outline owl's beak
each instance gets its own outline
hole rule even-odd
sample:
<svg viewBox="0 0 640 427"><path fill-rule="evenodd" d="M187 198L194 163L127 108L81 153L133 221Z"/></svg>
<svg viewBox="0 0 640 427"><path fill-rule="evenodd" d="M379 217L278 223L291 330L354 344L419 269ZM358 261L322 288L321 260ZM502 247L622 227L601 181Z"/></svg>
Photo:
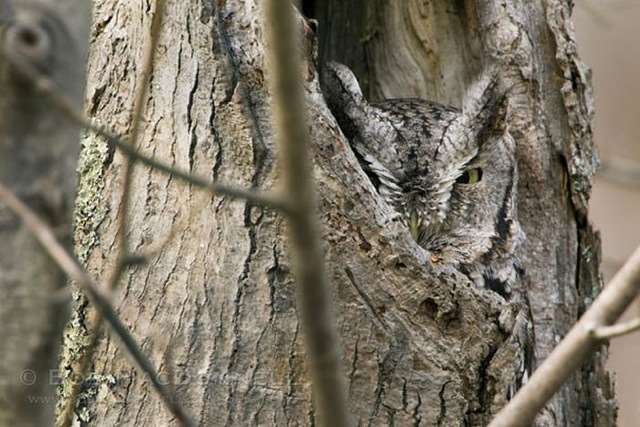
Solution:
<svg viewBox="0 0 640 427"><path fill-rule="evenodd" d="M408 224L409 226L410 232L415 241L419 241L418 240L420 234L421 224L422 222L418 215L416 211L412 211L410 215Z"/></svg>

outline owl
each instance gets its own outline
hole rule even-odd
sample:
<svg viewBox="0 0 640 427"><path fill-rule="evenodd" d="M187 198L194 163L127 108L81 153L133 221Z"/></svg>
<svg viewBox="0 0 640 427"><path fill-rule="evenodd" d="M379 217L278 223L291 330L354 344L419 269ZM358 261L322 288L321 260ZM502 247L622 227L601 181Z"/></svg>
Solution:
<svg viewBox="0 0 640 427"><path fill-rule="evenodd" d="M417 243L429 253L431 262L452 265L464 273L477 285L508 298L516 274L515 249L523 237L516 215L517 175L514 140L509 133L506 120L506 97L499 92L496 72L486 72L468 88L460 109L419 99L390 99L376 103L367 102L353 73L343 65L330 63L323 72L322 85L327 103L365 172L378 194L397 214Z"/></svg>

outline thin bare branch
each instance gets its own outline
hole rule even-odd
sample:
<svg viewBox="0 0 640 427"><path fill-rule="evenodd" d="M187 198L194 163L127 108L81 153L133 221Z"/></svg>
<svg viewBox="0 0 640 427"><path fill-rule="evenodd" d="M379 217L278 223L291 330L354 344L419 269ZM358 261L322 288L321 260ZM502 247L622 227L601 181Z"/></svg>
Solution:
<svg viewBox="0 0 640 427"><path fill-rule="evenodd" d="M129 140L130 146L135 150L138 144L145 104L148 93L148 86L155 58L160 31L164 17L165 5L165 0L156 0L149 35L143 48L142 67L138 77L133 104L133 110L131 120L131 134ZM135 160L128 156L123 159L124 169L120 207L118 214L118 226L117 235L120 244L116 272L110 287L115 288L121 276L123 269L121 265L123 260L127 257L129 252L127 236L128 232L128 213L131 202L131 181Z"/></svg>
<svg viewBox="0 0 640 427"><path fill-rule="evenodd" d="M285 190L291 201L295 213L289 217L290 233L296 264L296 274L298 285L298 306L301 311L307 353L310 359L310 367L314 396L319 413L320 424L324 426L345 427L349 425L346 399L340 367L339 348L336 330L330 308L328 292L329 284L326 276L318 226L315 217L316 210L313 180L313 167L309 157L311 142L307 122L299 44L300 29L294 23L294 9L289 1L269 0L266 4L266 26L270 31L270 62L273 99L276 115L276 132L279 142L280 164L283 170Z"/></svg>
<svg viewBox="0 0 640 427"><path fill-rule="evenodd" d="M595 339L602 340L609 340L609 339L629 334L634 332L640 330L640 318L636 318L636 319L623 323L609 326L605 326L597 328L593 328L590 332Z"/></svg>
<svg viewBox="0 0 640 427"><path fill-rule="evenodd" d="M155 0L156 9L153 14L149 35L143 48L142 68L139 74L133 103L131 123L132 128L130 138L131 147L135 149L139 136L144 107L148 92L148 87L150 76L152 70L160 32L165 11L165 0ZM123 160L124 166L124 172L122 184L122 192L119 207L116 237L119 241L118 252L113 272L111 274L108 287L109 292L116 288L127 266L131 265L128 241L128 223L129 207L131 203L131 182L135 161L126 155ZM80 392L83 378L85 378L97 346L98 338L103 319L99 312L92 312L87 322L89 345L83 349L74 367L79 370L73 372L79 380L71 382L71 390L65 401L61 412L60 427L67 427L71 425L77 398Z"/></svg>
<svg viewBox="0 0 640 427"><path fill-rule="evenodd" d="M637 191L640 186L640 163L624 158L613 156L608 157L603 157L601 160L601 166L598 172L598 177L615 184L624 186Z"/></svg>
<svg viewBox="0 0 640 427"><path fill-rule="evenodd" d="M578 3L578 7L582 7L592 19L594 23L603 28L610 28L612 25L611 21L611 17L599 9L597 5L590 1L583 1ZM608 5L609 9L612 5Z"/></svg>
<svg viewBox="0 0 640 427"><path fill-rule="evenodd" d="M531 425L536 415L559 389L569 376L578 369L586 358L603 341L593 332L614 323L633 302L640 291L640 247L638 247L630 258L614 277L575 326L569 332L549 356L537 369L526 384L498 414L489 427L510 427Z"/></svg>
<svg viewBox="0 0 640 427"><path fill-rule="evenodd" d="M28 64L10 58L13 64L27 77L33 82L35 88L45 95L72 121L104 138L107 143L114 146L133 159L160 172L171 175L179 180L207 191L216 196L225 196L237 199L242 199L257 206L262 206L280 211L287 214L291 212L289 205L282 196L262 193L256 190L239 188L229 185L212 182L205 178L183 171L163 162L144 155L112 132L101 126L94 123L77 110L65 95L60 91L52 81Z"/></svg>
<svg viewBox="0 0 640 427"><path fill-rule="evenodd" d="M0 182L0 200L19 217L36 238L51 257L69 277L80 287L107 322L135 363L137 367L149 377L152 385L173 415L185 426L191 426L195 425L188 416L165 385L161 382L157 372L150 361L139 347L127 328L121 321L111 304L107 295L98 287L75 259L67 253L63 246L58 242L53 231L28 207L23 203L8 189Z"/></svg>
<svg viewBox="0 0 640 427"><path fill-rule="evenodd" d="M87 127L106 139L126 154L138 161L161 172L171 175L183 181L208 191L213 194L218 196L222 195L238 199L244 199L258 206L263 206L289 213L290 209L287 203L282 197L273 195L266 194L253 190L247 190L223 184L213 183L208 180L178 169L142 154L119 138L108 132L100 127L91 124Z"/></svg>

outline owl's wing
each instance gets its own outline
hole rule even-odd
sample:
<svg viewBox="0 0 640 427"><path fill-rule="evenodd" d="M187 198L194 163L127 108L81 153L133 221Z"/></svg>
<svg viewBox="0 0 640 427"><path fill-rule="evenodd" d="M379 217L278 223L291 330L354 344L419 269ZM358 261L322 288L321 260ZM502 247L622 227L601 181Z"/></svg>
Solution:
<svg viewBox="0 0 640 427"><path fill-rule="evenodd" d="M398 211L404 198L401 183L402 177L400 175L402 167L395 145L388 142L396 137L397 131L391 122L383 117L384 113L380 109L370 108L368 102L364 98L358 83L352 72L343 65L329 62L323 72L323 89L328 105L357 156L360 163L379 193L385 201Z"/></svg>
<svg viewBox="0 0 640 427"><path fill-rule="evenodd" d="M405 197L399 178L379 161L373 154L367 152L360 144L355 146L361 165L382 198L391 206L398 211L400 211Z"/></svg>

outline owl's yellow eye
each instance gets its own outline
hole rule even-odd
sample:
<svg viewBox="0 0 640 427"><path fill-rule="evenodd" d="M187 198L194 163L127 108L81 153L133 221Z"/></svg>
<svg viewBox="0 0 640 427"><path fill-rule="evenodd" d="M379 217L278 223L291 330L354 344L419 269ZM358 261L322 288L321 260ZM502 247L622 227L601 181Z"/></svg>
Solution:
<svg viewBox="0 0 640 427"><path fill-rule="evenodd" d="M482 179L482 168L474 168L465 171L461 176L457 178L456 182L460 184L474 184L478 182Z"/></svg>

